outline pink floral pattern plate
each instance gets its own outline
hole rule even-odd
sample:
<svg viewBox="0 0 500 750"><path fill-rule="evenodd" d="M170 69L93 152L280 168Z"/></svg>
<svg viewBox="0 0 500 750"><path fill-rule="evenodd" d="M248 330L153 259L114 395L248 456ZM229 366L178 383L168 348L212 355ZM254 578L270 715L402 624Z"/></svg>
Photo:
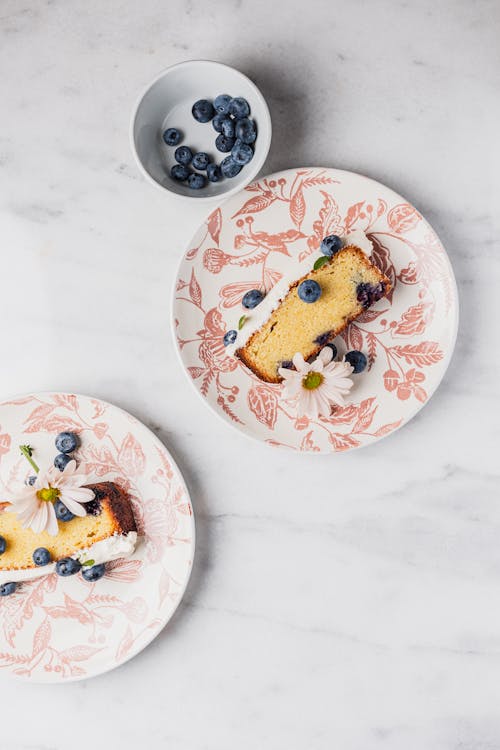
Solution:
<svg viewBox="0 0 500 750"><path fill-rule="evenodd" d="M30 443L40 466L49 467L55 456L54 438L60 431L69 430L80 434L81 446L74 455L87 474L89 482L116 481L129 492L141 541L132 557L108 563L105 577L92 585L78 575L62 579L54 573L21 585L14 594L0 599L0 672L24 677L36 682L62 682L90 677L112 669L139 653L162 629L177 608L189 578L194 552L194 525L191 503L183 478L168 452L156 436L134 417L118 408L97 399L66 393L44 393L27 395L0 404L0 500L9 498L9 487L33 473L18 451L18 444Z"/></svg>
<svg viewBox="0 0 500 750"><path fill-rule="evenodd" d="M384 185L357 174L332 169L306 168L282 171L252 184L211 213L204 225L199 228L181 262L176 283L173 304L174 333L183 368L199 394L217 414L249 436L273 446L284 446L301 451L340 452L368 445L398 429L419 411L439 385L452 355L458 324L458 304L455 280L446 252L432 228L412 205ZM349 405L334 410L330 418L298 418L280 399L281 386L263 383L240 362L227 354L222 341L225 331L238 327L243 293L256 287L268 290L284 276L297 279L313 267L323 237L333 233L343 235L355 229L363 229L374 244L373 260L394 284L389 298L381 300L336 339L340 353L356 348L366 353L370 368L356 378Z"/></svg>

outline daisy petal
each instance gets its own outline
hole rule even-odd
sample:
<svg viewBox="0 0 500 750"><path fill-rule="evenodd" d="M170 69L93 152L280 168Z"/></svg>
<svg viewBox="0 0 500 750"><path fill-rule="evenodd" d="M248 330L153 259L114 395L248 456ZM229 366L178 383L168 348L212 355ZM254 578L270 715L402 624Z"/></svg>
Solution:
<svg viewBox="0 0 500 750"><path fill-rule="evenodd" d="M66 497L61 493L60 499L70 512L76 516L83 517L87 515L86 511L80 503L71 499L70 497Z"/></svg>

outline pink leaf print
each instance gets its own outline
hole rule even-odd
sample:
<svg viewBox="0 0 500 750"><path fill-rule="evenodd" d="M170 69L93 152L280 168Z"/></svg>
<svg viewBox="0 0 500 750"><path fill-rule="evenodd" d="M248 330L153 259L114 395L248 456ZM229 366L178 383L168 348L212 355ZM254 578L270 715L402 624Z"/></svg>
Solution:
<svg viewBox="0 0 500 750"><path fill-rule="evenodd" d="M406 203L396 205L390 210L387 219L390 228L396 233L401 234L407 232L416 226L422 217L416 210L414 207Z"/></svg>
<svg viewBox="0 0 500 750"><path fill-rule="evenodd" d="M354 226L360 217L364 203L364 200L353 205L348 209L345 222L345 230L346 232Z"/></svg>
<svg viewBox="0 0 500 750"><path fill-rule="evenodd" d="M223 252L217 248L207 248L204 253L203 258L203 265L210 273L217 274L228 264L231 262L231 256Z"/></svg>
<svg viewBox="0 0 500 750"><path fill-rule="evenodd" d="M128 433L122 443L118 456L118 462L123 469L125 474L134 477L140 476L144 473L145 465L145 455L141 445L131 433Z"/></svg>
<svg viewBox="0 0 500 750"><path fill-rule="evenodd" d="M249 407L256 417L258 421L265 425L270 429L273 429L277 418L277 397L275 392L269 388L260 384L256 384L248 391L248 403Z"/></svg>
<svg viewBox="0 0 500 750"><path fill-rule="evenodd" d="M420 386L414 386L413 391L415 396L421 403L425 403L427 399L427 395L425 390Z"/></svg>
<svg viewBox="0 0 500 750"><path fill-rule="evenodd" d="M395 390L399 383L399 373L393 369L389 369L384 373L383 378L384 382L384 386L386 390L391 392Z"/></svg>
<svg viewBox="0 0 500 750"><path fill-rule="evenodd" d="M107 563L106 568L106 577L113 580L128 583L135 581L141 578L142 574L142 563L140 560L120 559Z"/></svg>
<svg viewBox="0 0 500 750"><path fill-rule="evenodd" d="M85 645L78 645L68 648L60 653L61 660L67 662L79 662L86 661L94 655L103 650L100 648L92 647Z"/></svg>
<svg viewBox="0 0 500 750"><path fill-rule="evenodd" d="M201 293L201 289L197 280L193 268L189 285L189 293L191 298L196 305L196 306L201 307L202 297Z"/></svg>
<svg viewBox="0 0 500 750"><path fill-rule="evenodd" d="M306 434L301 442L301 450L304 451L319 452L320 448L315 444L312 438L312 430Z"/></svg>
<svg viewBox="0 0 500 750"><path fill-rule="evenodd" d="M105 411L106 410L106 406L101 402L95 399L92 399L91 402L94 407L94 412L92 418L96 419L102 415Z"/></svg>
<svg viewBox="0 0 500 750"><path fill-rule="evenodd" d="M375 265L388 277L391 283L391 291L387 294L387 298L391 303L396 281L396 272L390 256L389 249L378 240L374 234L368 234L369 239L371 240L373 245L372 260Z"/></svg>
<svg viewBox="0 0 500 750"><path fill-rule="evenodd" d="M391 432L399 427L402 421L403 420L399 420L399 421L392 423L387 424L378 429L374 434L378 437L382 437L387 435L391 433Z"/></svg>
<svg viewBox="0 0 500 750"><path fill-rule="evenodd" d="M368 358L367 356L368 364L368 370L371 369L376 359L377 347L377 339L375 335L371 333L366 333L367 342Z"/></svg>
<svg viewBox="0 0 500 750"><path fill-rule="evenodd" d="M190 374L193 379L196 379L202 375L206 372L206 369L201 367L196 367L192 366L187 368Z"/></svg>
<svg viewBox="0 0 500 750"><path fill-rule="evenodd" d="M398 277L401 282L409 285L417 283L419 280L419 269L417 265L414 261L410 261L407 267L402 269Z"/></svg>
<svg viewBox="0 0 500 750"><path fill-rule="evenodd" d="M147 614L148 610L147 605L144 599L140 597L135 597L132 601L123 605L120 609L125 614L128 619L137 624L143 622Z"/></svg>
<svg viewBox="0 0 500 750"><path fill-rule="evenodd" d="M349 434L344 435L339 433L329 433L329 439L333 446L335 450L340 452L348 450L359 446L360 442L354 438Z"/></svg>
<svg viewBox="0 0 500 750"><path fill-rule="evenodd" d="M58 394L54 396L54 400L57 405L67 408L73 411L77 411L78 407L78 403L76 395L72 394Z"/></svg>
<svg viewBox="0 0 500 750"><path fill-rule="evenodd" d="M332 178L324 176L318 176L314 177L308 177L303 180L303 187L308 187L320 185L330 184L334 182Z"/></svg>
<svg viewBox="0 0 500 750"><path fill-rule="evenodd" d="M208 218L207 223L208 232L209 232L212 239L218 246L219 240L222 223L222 214L220 208L218 208L212 212Z"/></svg>
<svg viewBox="0 0 500 750"><path fill-rule="evenodd" d="M323 203L319 214L319 218L313 223L313 233L308 239L308 243L309 251L303 251L299 256L299 260L303 260L310 253L319 248L321 242L324 237L333 233L340 234L344 234L344 228L341 221L337 203L333 197L325 191L320 191L323 196Z"/></svg>
<svg viewBox="0 0 500 750"><path fill-rule="evenodd" d="M388 309L384 310L366 310L362 313L356 319L356 324L363 323L368 323L373 321L380 317L388 312Z"/></svg>
<svg viewBox="0 0 500 750"><path fill-rule="evenodd" d="M44 403L35 408L30 414L25 421L25 423L28 422L40 419L44 417L53 412L55 408L55 404Z"/></svg>
<svg viewBox="0 0 500 750"><path fill-rule="evenodd" d="M259 212L265 209L278 198L272 191L265 191L259 195L253 197L246 201L242 208L231 217L233 219L240 215Z"/></svg>
<svg viewBox="0 0 500 750"><path fill-rule="evenodd" d="M11 443L11 438L9 434L5 433L1 434L0 435L0 456L9 452Z"/></svg>
<svg viewBox="0 0 500 750"><path fill-rule="evenodd" d="M351 424L358 415L358 407L353 404L348 404L347 406L341 407L335 407L331 419L331 421L336 424Z"/></svg>
<svg viewBox="0 0 500 750"><path fill-rule="evenodd" d="M372 422L378 406L372 409L372 405L375 400L374 398L370 398L361 402L359 409L359 413L358 418L353 428L352 432L357 433L361 433L368 429Z"/></svg>
<svg viewBox="0 0 500 750"><path fill-rule="evenodd" d="M191 248L186 254L186 259L191 260L193 260L196 256L197 255L200 248L199 246L197 247Z"/></svg>
<svg viewBox="0 0 500 750"><path fill-rule="evenodd" d="M247 282L237 282L225 285L220 290L220 295L222 299L222 308L229 309L241 303L243 295L248 291L253 289L260 288L262 282L258 281L251 281Z"/></svg>
<svg viewBox="0 0 500 750"><path fill-rule="evenodd" d="M392 335L399 335L403 336L412 335L418 335L423 333L429 321L431 310L431 303L420 303L411 307L407 311L402 314L401 319L391 330Z"/></svg>
<svg viewBox="0 0 500 750"><path fill-rule="evenodd" d="M377 206L377 218L378 218L384 214L387 209L387 205L385 201L382 199L378 199Z"/></svg>
<svg viewBox="0 0 500 750"><path fill-rule="evenodd" d="M117 662L122 661L132 647L134 642L133 633L131 628L129 624L124 635L119 644L115 657Z"/></svg>
<svg viewBox="0 0 500 750"><path fill-rule="evenodd" d="M434 364L443 358L443 354L437 342L425 341L417 345L408 345L392 347L390 351L399 357L404 358L408 364L414 364L418 366L426 366Z"/></svg>
<svg viewBox="0 0 500 750"><path fill-rule="evenodd" d="M363 336L361 330L353 322L348 328L346 332L348 337L349 345L353 350L361 351L363 347Z"/></svg>
<svg viewBox="0 0 500 750"><path fill-rule="evenodd" d="M24 430L25 433L43 432L51 432L58 433L64 431L79 432L81 429L81 423L77 422L72 419L56 415L47 415L49 416L37 419L29 423Z"/></svg>
<svg viewBox="0 0 500 750"><path fill-rule="evenodd" d="M280 272L266 267L264 271L264 278L265 288L267 292L274 286L281 280L283 276Z"/></svg>
<svg viewBox="0 0 500 750"><path fill-rule="evenodd" d="M300 227L304 218L306 210L306 206L302 186L302 181L291 199L289 209L291 218L294 224L300 229Z"/></svg>
<svg viewBox="0 0 500 750"><path fill-rule="evenodd" d="M99 422L95 424L93 429L96 436L99 440L101 440L107 432L109 427L107 423L101 422Z"/></svg>
<svg viewBox="0 0 500 750"><path fill-rule="evenodd" d="M33 657L45 650L49 643L51 635L51 628L49 620L46 618L36 630L33 639Z"/></svg>

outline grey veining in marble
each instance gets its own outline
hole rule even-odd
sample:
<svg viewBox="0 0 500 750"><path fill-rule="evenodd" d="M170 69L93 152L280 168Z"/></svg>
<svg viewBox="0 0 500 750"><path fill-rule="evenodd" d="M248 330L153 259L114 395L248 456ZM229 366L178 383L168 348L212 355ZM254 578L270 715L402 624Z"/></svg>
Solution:
<svg viewBox="0 0 500 750"><path fill-rule="evenodd" d="M500 634L499 379L498 290L500 286L499 138L500 106L500 4L496 1L280 0L96 2L3 0L0 4L0 254L1 397L29 390L75 390L116 402L149 424L173 451L190 484L197 520L198 548L193 575L184 602L163 634L137 658L109 675L59 688L1 681L0 746L6 750L171 749L182 750L493 750L500 747ZM343 456L294 456L252 443L217 420L193 396L176 360L169 330L169 298L178 258L207 209L173 202L144 182L134 164L128 141L129 116L138 92L161 68L189 58L210 58L233 64L254 78L269 100L275 134L266 172L299 165L327 165L362 172L389 185L412 201L432 223L449 251L461 293L461 325L455 356L442 385L430 403L405 429L366 450Z"/></svg>

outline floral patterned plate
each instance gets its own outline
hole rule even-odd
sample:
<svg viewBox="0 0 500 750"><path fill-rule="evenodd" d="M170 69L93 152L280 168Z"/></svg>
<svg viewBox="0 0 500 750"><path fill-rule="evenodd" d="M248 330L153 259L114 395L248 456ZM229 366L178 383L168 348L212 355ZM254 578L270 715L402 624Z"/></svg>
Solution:
<svg viewBox="0 0 500 750"><path fill-rule="evenodd" d="M177 608L189 579L194 551L194 523L189 495L179 470L163 445L142 423L121 409L96 399L74 394L44 393L28 395L0 404L0 499L9 498L9 486L33 473L18 451L18 444L30 443L40 467L49 467L55 456L54 438L58 432L67 430L79 433L82 443L75 456L88 475L88 482L112 480L119 482L129 493L141 541L132 557L108 563L105 577L95 583L88 583L79 575L62 579L54 573L21 585L14 594L0 599L0 673L19 675L37 682L60 682L85 678L113 669L138 653L159 633Z"/></svg>
<svg viewBox="0 0 500 750"><path fill-rule="evenodd" d="M314 168L283 171L251 184L210 214L205 224L199 228L181 262L173 300L173 321L181 362L194 387L213 410L244 433L274 446L284 446L302 451L344 451L368 445L398 429L418 412L436 389L445 372L454 347L458 323L457 289L449 260L435 232L415 208L387 187L363 176L339 170ZM226 354L222 339L226 330L238 327L243 293L256 287L268 290L284 276L296 279L311 269L319 254L320 239L329 234L345 234L355 229L364 229L374 245L373 260L392 281L394 290L349 327L336 341L341 354L350 349L361 349L368 356L369 370L356 378L349 405L335 409L329 419L298 418L280 398L280 385L263 383L240 362Z"/></svg>

